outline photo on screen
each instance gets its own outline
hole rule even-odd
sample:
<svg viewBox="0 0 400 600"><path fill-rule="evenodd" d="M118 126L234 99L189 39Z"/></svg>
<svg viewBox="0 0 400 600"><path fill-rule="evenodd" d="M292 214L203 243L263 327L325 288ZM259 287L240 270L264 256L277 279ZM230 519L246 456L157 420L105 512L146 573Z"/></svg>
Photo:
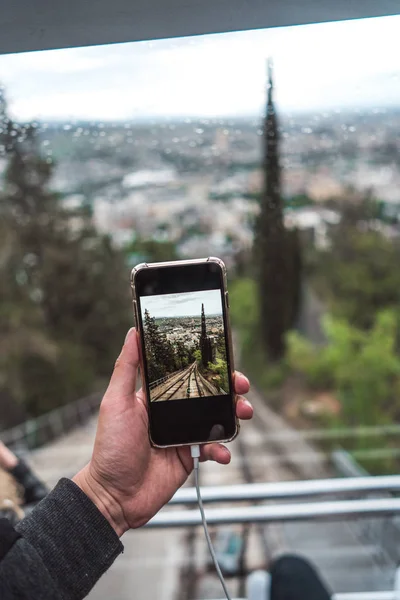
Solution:
<svg viewBox="0 0 400 600"><path fill-rule="evenodd" d="M141 309L144 337L144 342L151 402L225 395L229 393L228 368L227 363L225 333L220 289L213 290L146 296L141 296Z"/></svg>

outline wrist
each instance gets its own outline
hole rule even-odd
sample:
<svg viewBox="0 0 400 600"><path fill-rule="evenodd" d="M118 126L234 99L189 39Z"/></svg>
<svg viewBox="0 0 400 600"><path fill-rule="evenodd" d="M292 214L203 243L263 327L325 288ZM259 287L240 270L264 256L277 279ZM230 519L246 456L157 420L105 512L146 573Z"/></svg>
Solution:
<svg viewBox="0 0 400 600"><path fill-rule="evenodd" d="M95 505L102 514L107 520L118 536L121 537L129 528L124 515L123 509L110 491L95 478L91 472L90 462L76 475L72 479L75 483Z"/></svg>

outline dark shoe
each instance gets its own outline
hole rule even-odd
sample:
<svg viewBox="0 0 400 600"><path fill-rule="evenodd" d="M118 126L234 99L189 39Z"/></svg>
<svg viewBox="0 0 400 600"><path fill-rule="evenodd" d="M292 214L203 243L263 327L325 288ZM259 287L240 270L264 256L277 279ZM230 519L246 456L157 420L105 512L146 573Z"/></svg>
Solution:
<svg viewBox="0 0 400 600"><path fill-rule="evenodd" d="M271 580L271 592L270 596L272 600L331 600L331 594L320 578L314 567L306 560L301 557L293 555L285 555L277 560L272 566L270 570Z"/></svg>
<svg viewBox="0 0 400 600"><path fill-rule="evenodd" d="M49 493L47 488L34 473L29 466L23 459L19 458L18 464L11 470L9 472L22 487L24 491L24 504L30 504L37 503L41 500Z"/></svg>

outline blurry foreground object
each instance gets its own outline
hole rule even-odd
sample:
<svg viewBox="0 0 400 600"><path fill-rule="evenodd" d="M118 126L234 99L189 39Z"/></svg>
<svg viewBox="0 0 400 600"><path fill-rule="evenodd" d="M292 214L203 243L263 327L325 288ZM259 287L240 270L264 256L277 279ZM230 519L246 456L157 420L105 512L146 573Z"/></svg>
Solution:
<svg viewBox="0 0 400 600"><path fill-rule="evenodd" d="M16 494L12 492L13 488L18 491L19 502L25 505L36 504L47 495L48 490L44 484L35 474L26 462L22 458L18 457L0 441L0 467L4 480L4 490L2 494L0 492L0 498L7 498L7 489L11 495L10 500L15 503Z"/></svg>
<svg viewBox="0 0 400 600"><path fill-rule="evenodd" d="M36 504L46 496L48 492L48 490L42 481L37 477L28 464L23 461L23 459L19 459L17 465L9 473L22 488L23 490L23 500L24 504Z"/></svg>
<svg viewBox="0 0 400 600"><path fill-rule="evenodd" d="M25 515L20 507L21 503L21 496L16 483L12 476L1 468L0 469L0 518L6 518L14 525Z"/></svg>
<svg viewBox="0 0 400 600"><path fill-rule="evenodd" d="M300 556L292 555L284 555L272 563L269 573L265 571L255 571L249 577L247 583L247 596L248 600L331 600L332 595L314 567L306 560Z"/></svg>

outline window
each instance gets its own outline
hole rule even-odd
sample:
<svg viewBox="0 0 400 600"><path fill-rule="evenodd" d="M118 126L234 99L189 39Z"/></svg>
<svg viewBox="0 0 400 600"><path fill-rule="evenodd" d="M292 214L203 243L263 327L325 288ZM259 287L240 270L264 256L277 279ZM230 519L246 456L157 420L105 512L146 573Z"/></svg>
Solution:
<svg viewBox="0 0 400 600"><path fill-rule="evenodd" d="M255 481L323 478L335 475L397 473L399 468L400 362L400 141L400 62L398 48L399 16L358 21L14 55L0 57L1 102L0 289L0 421L3 431L103 389L131 319L128 280L129 268L138 262L219 255L229 267L232 316L239 365L252 379L258 415L236 444L232 471L225 470L226 484L252 477ZM253 533L256 545L265 542L273 554L291 547L303 551L319 564L335 591L384 589L394 567L393 551L379 521L369 525L344 522L326 527L316 524L271 526ZM218 537L221 547L239 557L242 530L234 528ZM195 591L189 576L186 597L215 597L220 592L203 578ZM383 548L385 559L378 567L373 553ZM221 482L211 467L206 483ZM41 429L30 445L47 441ZM351 556L362 557L356 567ZM239 453L248 452L249 464Z"/></svg>

